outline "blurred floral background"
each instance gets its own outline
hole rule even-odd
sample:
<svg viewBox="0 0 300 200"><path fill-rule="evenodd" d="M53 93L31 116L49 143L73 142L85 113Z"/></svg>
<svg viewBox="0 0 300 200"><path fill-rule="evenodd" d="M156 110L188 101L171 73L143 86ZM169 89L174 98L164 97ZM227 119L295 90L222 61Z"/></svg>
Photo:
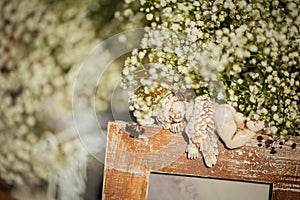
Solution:
<svg viewBox="0 0 300 200"><path fill-rule="evenodd" d="M53 198L62 199L79 199L86 198L88 188L83 184L88 175L83 169L89 167L82 165L92 162L98 167L97 172L101 173L101 163L91 159L81 145L79 139L73 136L74 130L69 127L72 121L72 89L79 67L92 49L104 39L123 30L140 25L139 15L133 17L133 11L125 7L121 1L115 0L91 0L83 1L64 0L60 1L46 0L34 0L30 1L14 0L2 0L0 4L0 71L0 94L1 98L0 111L0 174L1 182L7 187L12 188L15 197L22 199L45 199L47 194L49 199ZM113 89L108 81L103 80L96 93L96 113L104 112L109 109L110 94ZM106 72L103 79L108 80L112 77L120 77L121 63L115 62L117 66ZM78 175L82 174L81 180L71 180L72 175ZM126 11L124 15L117 12L118 20L114 19L116 10ZM98 175L98 182L101 182L101 175ZM96 195L94 191L90 191L91 195ZM94 190L101 191L100 187ZM70 179L63 177L69 175Z"/></svg>

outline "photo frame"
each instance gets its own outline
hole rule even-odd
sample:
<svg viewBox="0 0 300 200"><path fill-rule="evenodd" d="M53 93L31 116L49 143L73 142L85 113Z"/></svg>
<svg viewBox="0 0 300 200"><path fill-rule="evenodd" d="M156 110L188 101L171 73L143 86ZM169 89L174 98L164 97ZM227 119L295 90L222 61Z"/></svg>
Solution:
<svg viewBox="0 0 300 200"><path fill-rule="evenodd" d="M299 148L292 148L287 145L283 145L275 154L271 154L269 149L265 147L259 147L257 139L253 139L242 148L231 150L226 149L221 143L219 146L219 152L217 164L210 168L206 167L201 158L193 160L187 159L185 152L187 141L183 134L174 134L157 126L139 126L129 123L116 121L108 123L106 156L104 172L103 192L102 190L103 199L147 199L150 173L164 173L170 175L186 175L195 177L212 178L231 180L264 183L271 185L271 199L276 200L284 199L289 200L293 200L299 198L300 194L300 152ZM296 137L292 139L296 144L300 145L300 140Z"/></svg>

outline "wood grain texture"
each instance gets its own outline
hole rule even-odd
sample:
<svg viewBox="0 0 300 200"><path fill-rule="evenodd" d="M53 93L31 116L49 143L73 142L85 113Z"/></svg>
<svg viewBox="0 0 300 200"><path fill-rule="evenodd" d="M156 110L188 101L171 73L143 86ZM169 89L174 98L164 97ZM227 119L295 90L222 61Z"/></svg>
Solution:
<svg viewBox="0 0 300 200"><path fill-rule="evenodd" d="M103 199L146 199L150 173L153 172L216 178L257 182L268 183L272 185L272 199L277 200L291 200L300 199L300 141L297 137L292 139L299 146L293 150L290 146L285 145L274 154L270 154L270 150L257 146L258 142L255 138L245 146L239 149L231 150L226 150L220 141L218 160L217 164L211 168L207 168L201 159L192 160L188 160L184 151L187 143L183 135L171 133L158 127L140 127L142 134L137 137L131 137L129 132L125 131L127 123L122 122L110 122L108 128L106 157L104 176Z"/></svg>

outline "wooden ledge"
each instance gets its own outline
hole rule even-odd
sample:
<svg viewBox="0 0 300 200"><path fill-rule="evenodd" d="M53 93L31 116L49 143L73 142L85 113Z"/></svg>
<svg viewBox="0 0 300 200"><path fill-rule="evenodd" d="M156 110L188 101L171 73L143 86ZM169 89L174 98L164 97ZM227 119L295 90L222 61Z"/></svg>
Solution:
<svg viewBox="0 0 300 200"><path fill-rule="evenodd" d="M297 145L295 149L285 145L274 154L270 154L270 150L263 147L259 147L256 138L240 149L230 150L225 149L222 143L219 144L219 152L217 164L211 168L207 168L201 158L194 160L188 160L185 153L187 142L184 135L172 133L155 126L151 127L144 126L140 127L133 126L124 122L109 122L108 128L107 139L106 159L104 174L103 199L146 199L150 173L152 172L215 178L248 181L263 183L267 183L272 185L272 199L277 200L293 200L299 198L300 194L300 138L292 138Z"/></svg>

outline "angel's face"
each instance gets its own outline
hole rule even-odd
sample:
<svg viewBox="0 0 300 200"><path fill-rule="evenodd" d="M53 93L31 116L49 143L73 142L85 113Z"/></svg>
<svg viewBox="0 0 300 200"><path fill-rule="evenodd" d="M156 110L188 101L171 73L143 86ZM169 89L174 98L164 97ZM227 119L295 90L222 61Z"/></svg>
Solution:
<svg viewBox="0 0 300 200"><path fill-rule="evenodd" d="M172 121L176 123L182 122L184 120L185 106L183 102L181 101L177 101L173 103L171 108L170 109L169 113L170 113L169 117L170 121Z"/></svg>

